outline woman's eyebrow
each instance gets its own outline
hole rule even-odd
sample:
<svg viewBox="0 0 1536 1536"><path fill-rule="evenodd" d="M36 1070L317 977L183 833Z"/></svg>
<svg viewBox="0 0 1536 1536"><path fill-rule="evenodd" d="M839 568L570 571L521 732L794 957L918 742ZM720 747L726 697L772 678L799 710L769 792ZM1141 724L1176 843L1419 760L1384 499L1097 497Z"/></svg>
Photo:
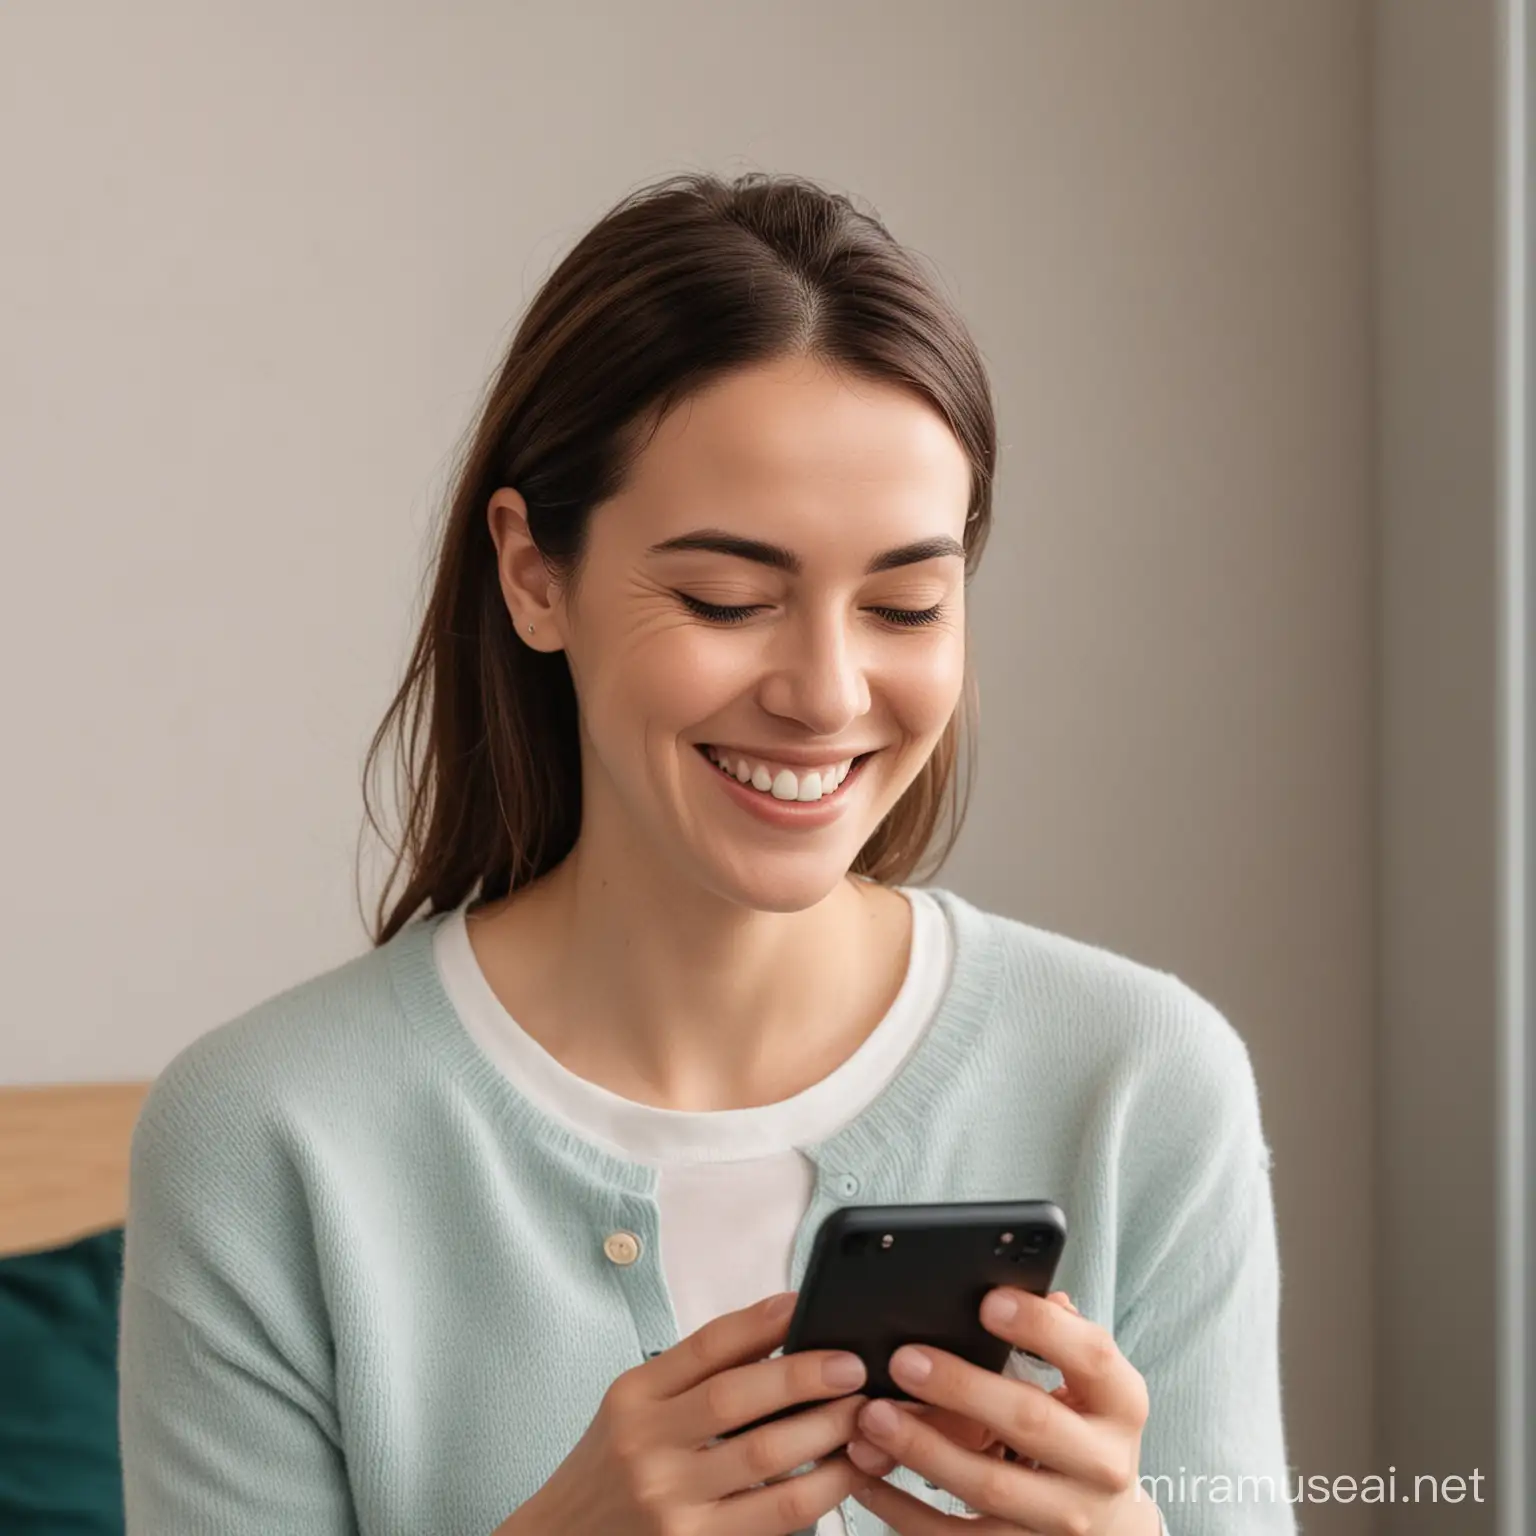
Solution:
<svg viewBox="0 0 1536 1536"><path fill-rule="evenodd" d="M714 529L701 529L665 540L650 547L646 553L651 555L681 550L703 550L735 556L798 575L804 567L800 557L784 547ZM965 557L965 550L959 542L949 536L935 536L914 541L878 554L866 566L867 575L943 556Z"/></svg>

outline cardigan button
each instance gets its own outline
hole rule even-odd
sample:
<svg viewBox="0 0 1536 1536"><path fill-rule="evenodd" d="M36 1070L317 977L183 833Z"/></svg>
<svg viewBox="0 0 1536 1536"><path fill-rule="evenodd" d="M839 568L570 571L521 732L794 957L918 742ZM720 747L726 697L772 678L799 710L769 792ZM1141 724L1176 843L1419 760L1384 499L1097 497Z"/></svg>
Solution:
<svg viewBox="0 0 1536 1536"><path fill-rule="evenodd" d="M634 1263L640 1254L641 1248L639 1237L629 1231L621 1230L612 1233L604 1240L603 1249L609 1260L616 1264L626 1266Z"/></svg>
<svg viewBox="0 0 1536 1536"><path fill-rule="evenodd" d="M843 1197L850 1198L858 1194L861 1187L860 1182L857 1177L851 1174L843 1174L838 1179L836 1185L837 1192Z"/></svg>

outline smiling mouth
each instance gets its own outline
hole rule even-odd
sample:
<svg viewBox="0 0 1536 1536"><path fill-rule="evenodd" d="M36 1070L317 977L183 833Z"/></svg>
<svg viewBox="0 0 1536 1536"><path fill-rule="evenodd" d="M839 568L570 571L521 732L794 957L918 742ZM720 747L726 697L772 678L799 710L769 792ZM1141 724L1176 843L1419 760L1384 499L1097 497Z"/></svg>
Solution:
<svg viewBox="0 0 1536 1536"><path fill-rule="evenodd" d="M817 770L795 770L780 767L776 772L761 764L755 765L737 753L719 752L709 744L696 744L696 749L716 771L735 781L742 787L784 804L817 804L840 795L844 787L860 770L864 762L874 755L873 751L860 754L848 760L846 769L834 780Z"/></svg>

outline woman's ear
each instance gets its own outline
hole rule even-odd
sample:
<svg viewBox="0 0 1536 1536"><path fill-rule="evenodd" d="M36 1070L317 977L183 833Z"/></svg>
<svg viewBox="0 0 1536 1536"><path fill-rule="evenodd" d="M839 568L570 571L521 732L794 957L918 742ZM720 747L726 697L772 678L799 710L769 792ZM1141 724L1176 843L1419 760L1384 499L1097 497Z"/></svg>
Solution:
<svg viewBox="0 0 1536 1536"><path fill-rule="evenodd" d="M564 646L559 583L549 570L528 529L526 504L521 494L509 487L495 490L487 506L488 526L496 552L499 586L511 620L519 638L535 650L558 651Z"/></svg>

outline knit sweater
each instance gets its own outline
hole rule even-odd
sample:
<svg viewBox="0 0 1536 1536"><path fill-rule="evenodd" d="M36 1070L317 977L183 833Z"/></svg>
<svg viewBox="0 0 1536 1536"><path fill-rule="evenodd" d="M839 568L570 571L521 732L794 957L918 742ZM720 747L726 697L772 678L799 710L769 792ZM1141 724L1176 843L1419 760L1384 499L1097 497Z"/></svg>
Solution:
<svg viewBox="0 0 1536 1536"><path fill-rule="evenodd" d="M441 914L407 924L391 941L262 1003L187 1047L156 1081L134 1133L121 1324L121 1427L128 1536L487 1536L550 1477L585 1430L613 1378L679 1338L659 1252L655 1171L553 1119L484 1055L453 1008L432 957ZM950 980L929 1028L885 1088L834 1134L801 1149L817 1172L793 1245L790 1288L799 1287L817 1226L838 1205L1049 1197L1065 1210L1070 1233L1055 1284L1107 1330L1146 1381L1150 1405L1139 1469L1173 1536L1293 1536L1278 1358L1279 1267L1268 1149L1248 1050L1224 1015L1174 975L981 908L935 887L955 938ZM888 1480L947 1513L963 1512L963 1501L901 1467ZM851 1499L841 1507L850 1536L884 1536L885 1524Z"/></svg>

